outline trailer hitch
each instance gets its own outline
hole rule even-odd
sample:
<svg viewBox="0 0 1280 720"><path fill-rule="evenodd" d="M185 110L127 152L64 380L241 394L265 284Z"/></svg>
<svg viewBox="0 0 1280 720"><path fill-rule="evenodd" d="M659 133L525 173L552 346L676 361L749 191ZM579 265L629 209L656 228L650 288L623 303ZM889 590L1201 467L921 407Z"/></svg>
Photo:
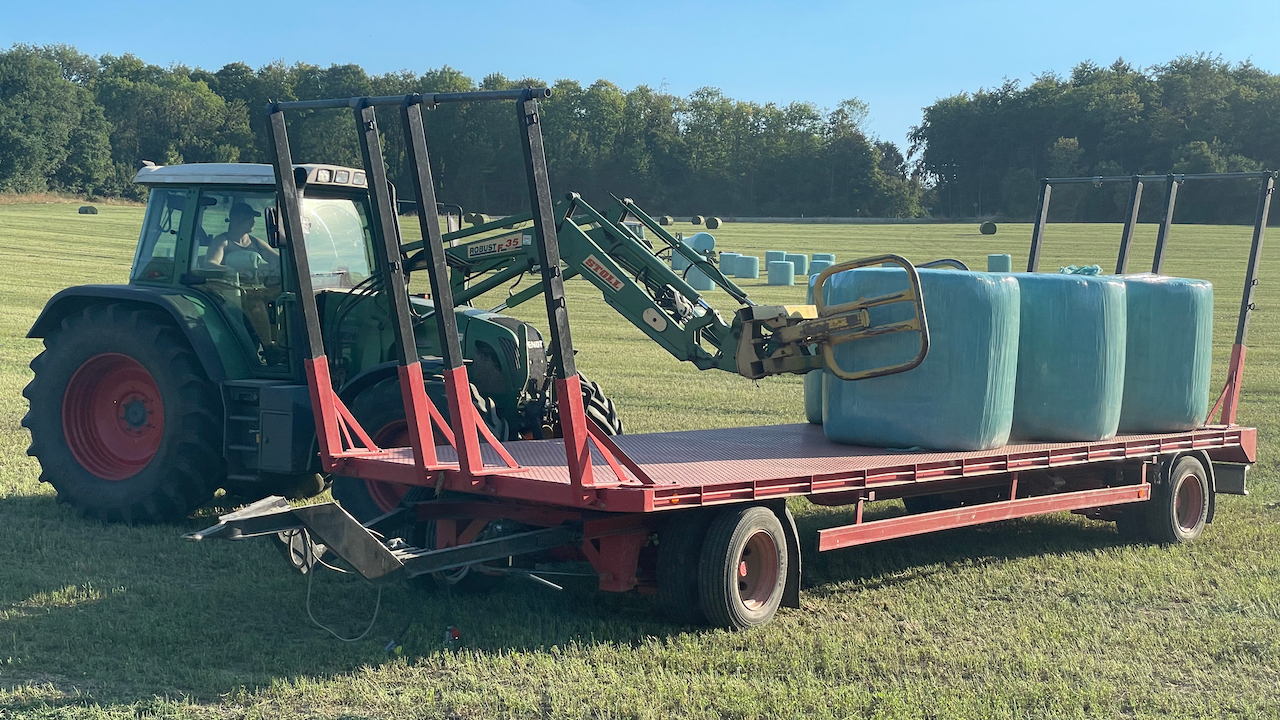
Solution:
<svg viewBox="0 0 1280 720"><path fill-rule="evenodd" d="M903 257L893 254L883 254L839 264L822 271L813 285L814 306L757 306L739 310L738 317L742 325L737 361L738 372L753 379L775 374L807 372L825 367L842 380L858 380L904 372L919 366L927 355L929 347L929 334L919 277L915 267ZM835 305L826 304L824 294L825 284L832 275L853 269L894 264L905 270L908 287L900 291ZM901 363L859 370L849 370L841 366L835 357L834 346L862 339L900 332L915 332L919 338L917 351L911 359ZM871 309L893 304L908 304L912 313L909 319L874 323Z"/></svg>
<svg viewBox="0 0 1280 720"><path fill-rule="evenodd" d="M395 537L385 541L334 502L292 507L283 497L272 496L220 517L218 523L206 529L184 535L186 540L223 539L235 540L270 536L286 542L286 548L291 552L301 536L301 551L322 554L327 550L340 558L368 580L376 580L401 571L409 577L448 570L577 543L581 540L581 528L569 525L554 526L441 549L411 547ZM309 569L290 559L290 564L304 572ZM368 523L372 527L389 516L384 516Z"/></svg>

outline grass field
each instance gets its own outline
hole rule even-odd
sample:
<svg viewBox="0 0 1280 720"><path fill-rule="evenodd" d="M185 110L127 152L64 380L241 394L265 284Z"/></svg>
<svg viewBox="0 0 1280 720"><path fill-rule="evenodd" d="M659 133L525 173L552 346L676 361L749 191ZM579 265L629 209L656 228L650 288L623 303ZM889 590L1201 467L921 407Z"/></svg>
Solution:
<svg viewBox="0 0 1280 720"><path fill-rule="evenodd" d="M813 551L813 528L848 516L847 511L795 504L808 547L803 610L783 610L766 629L739 634L670 625L656 616L647 597L595 593L589 584L570 585L563 593L516 581L490 597L448 596L403 582L385 590L374 630L364 642L340 643L307 621L307 580L288 573L268 542L186 544L178 536L208 519L177 526L121 527L86 522L57 502L26 452L23 388L40 343L23 337L48 297L69 284L124 281L142 214L139 207L103 206L98 216L79 216L71 204L0 205L0 593L0 717L353 717L882 718L1280 717L1280 477L1277 472L1280 366L1275 308L1280 307L1280 251L1264 261L1240 417L1260 429L1260 459L1248 497L1221 497L1216 521L1197 544L1173 548L1121 544L1113 526L1067 514L1013 521L819 555ZM799 378L746 380L677 363L611 312L584 281L573 281L568 291L579 363L620 405L629 432L803 421ZM835 252L841 260L891 250L918 262L950 255L982 268L988 252L1008 252L1024 263L1030 226L1008 225L989 237L966 225L811 226L727 225L715 232L720 249L762 254L769 248ZM1248 227L1176 227L1167 272L1215 282L1217 386L1229 351L1249 238ZM362 630L374 608L376 592L357 578L329 574L316 577L312 591L316 616L348 635ZM1117 225L1052 226L1042 266L1114 263ZM804 289L764 287L763 280L744 284L759 301L801 302ZM1134 268L1150 257L1155 228L1141 227ZM451 623L464 632L461 651L444 651L440 633ZM540 301L514 313L537 322ZM388 656L383 646L401 637L403 653Z"/></svg>

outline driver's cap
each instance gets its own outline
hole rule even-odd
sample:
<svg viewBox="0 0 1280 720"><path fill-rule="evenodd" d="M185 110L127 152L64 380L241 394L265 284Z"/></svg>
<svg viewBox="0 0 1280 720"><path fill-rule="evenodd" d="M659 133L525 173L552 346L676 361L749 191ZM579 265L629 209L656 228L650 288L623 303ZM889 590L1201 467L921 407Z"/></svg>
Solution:
<svg viewBox="0 0 1280 720"><path fill-rule="evenodd" d="M243 202L237 202L231 205L229 212L229 216L233 218L238 217L260 217L261 213L255 210L249 205Z"/></svg>

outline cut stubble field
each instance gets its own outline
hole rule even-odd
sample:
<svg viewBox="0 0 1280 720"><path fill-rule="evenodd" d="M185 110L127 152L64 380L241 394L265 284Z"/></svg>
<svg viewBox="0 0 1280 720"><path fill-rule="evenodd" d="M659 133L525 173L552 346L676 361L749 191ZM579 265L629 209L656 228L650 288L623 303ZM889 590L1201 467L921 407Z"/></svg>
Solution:
<svg viewBox="0 0 1280 720"><path fill-rule="evenodd" d="M812 530L850 513L794 502L806 545L803 610L783 610L770 626L743 634L678 626L662 621L646 596L597 593L589 582L569 583L563 593L513 579L491 596L450 595L409 582L389 585L368 640L337 642L307 619L308 580L289 572L269 542L185 544L180 533L206 525L215 508L181 525L132 527L91 523L57 502L26 449L24 388L41 342L23 337L47 299L66 285L125 282L143 209L105 205L98 216L78 216L73 203L0 205L0 596L0 717L591 717L658 718L884 717L889 718L1280 717L1280 478L1277 473L1280 366L1274 311L1280 306L1280 251L1265 257L1239 418L1259 428L1259 457L1248 497L1220 497L1216 520L1197 543L1176 548L1124 544L1112 525L1062 513L817 554ZM676 362L613 312L586 282L568 282L573 336L580 366L616 400L629 432L802 422L801 380L793 377L753 381ZM1030 226L1005 224L994 237L957 224L880 226L728 224L715 231L718 248L763 256L765 249L836 253L840 260L891 251L917 262L953 256L981 269L990 252L1008 252L1025 264ZM1166 272L1211 280L1215 287L1215 376L1219 389L1233 336L1250 233L1248 227L1176 226ZM310 588L315 616L343 633L358 634L374 611L376 591L358 578L325 573ZM1042 266L1114 264L1119 225L1051 225ZM802 302L804 287L767 287L763 279L742 284L760 302ZM1134 252L1134 270L1150 259L1156 229L1142 225ZM445 650L440 638L450 624L462 631L461 650ZM511 313L545 326L538 300ZM885 515L903 512L892 501L872 508ZM726 312L733 304L718 290L712 300ZM383 650L392 637L401 640L401 652Z"/></svg>

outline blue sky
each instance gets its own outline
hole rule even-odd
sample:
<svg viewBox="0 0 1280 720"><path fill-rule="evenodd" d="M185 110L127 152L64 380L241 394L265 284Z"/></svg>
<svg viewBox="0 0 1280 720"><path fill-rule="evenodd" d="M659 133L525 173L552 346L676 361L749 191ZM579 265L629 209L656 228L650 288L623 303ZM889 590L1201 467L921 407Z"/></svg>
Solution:
<svg viewBox="0 0 1280 720"><path fill-rule="evenodd" d="M923 107L946 95L1000 84L1005 77L1028 82L1039 72L1066 74L1082 59L1107 64L1120 57L1138 66L1157 64L1186 53L1211 52L1233 62L1249 59L1269 72L1280 72L1280 2L1219 0L1148 2L810 2L804 3L710 2L592 3L569 0L412 2L175 2L71 2L53 1L10 3L0 12L0 45L68 43L92 55L133 53L155 64L181 63L213 70L239 60L256 67L274 60L320 64L357 63L373 74L404 69L418 72L448 64L478 79L489 73L591 82L604 77L628 89L643 83L683 95L702 86L720 87L728 96L760 102L806 100L828 108L855 96L870 104L870 131L901 144Z"/></svg>

